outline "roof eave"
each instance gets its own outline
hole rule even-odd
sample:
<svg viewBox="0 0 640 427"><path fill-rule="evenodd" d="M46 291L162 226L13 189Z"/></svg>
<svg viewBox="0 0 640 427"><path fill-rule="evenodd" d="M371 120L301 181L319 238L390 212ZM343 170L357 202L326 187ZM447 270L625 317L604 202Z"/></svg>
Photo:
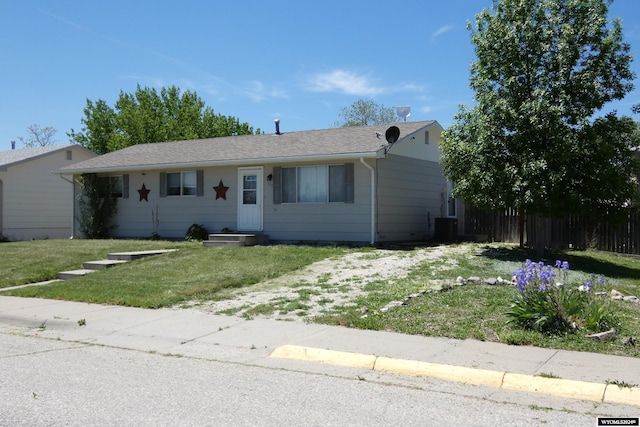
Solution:
<svg viewBox="0 0 640 427"><path fill-rule="evenodd" d="M54 173L62 175L76 175L86 173L114 173L132 171L144 171L189 168L187 169L210 167L239 166L248 166L261 165L273 163L291 163L317 161L320 162L338 160L365 158L384 158L384 148L375 152L348 153L325 155L317 155L286 157L280 157L253 159L240 159L213 161L189 162L175 162L158 164L121 166L90 168L80 168L76 169L72 167L54 171Z"/></svg>
<svg viewBox="0 0 640 427"><path fill-rule="evenodd" d="M29 157L18 160L8 163L6 163L0 166L0 171L7 171L10 167L14 167L19 165L25 163L31 162L63 151L68 150L78 149L87 153L96 158L97 154L91 151L86 148L76 144L67 144L69 145L60 146L48 151Z"/></svg>

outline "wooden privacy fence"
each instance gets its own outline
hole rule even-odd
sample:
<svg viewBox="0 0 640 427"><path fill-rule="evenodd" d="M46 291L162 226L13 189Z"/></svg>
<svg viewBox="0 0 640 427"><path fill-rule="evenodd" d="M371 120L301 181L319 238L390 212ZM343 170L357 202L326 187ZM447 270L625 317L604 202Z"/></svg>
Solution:
<svg viewBox="0 0 640 427"><path fill-rule="evenodd" d="M593 249L628 254L640 254L640 211L628 215L626 221L618 224L599 223L587 217L574 215L567 215L563 218L544 218L534 215L526 215L525 220L525 227L524 240L525 244L544 237L540 233L545 233L548 247L558 249L572 248L581 250L588 249ZM469 235L486 235L489 241L494 241L512 243L519 243L518 213L513 209L497 212L487 212L473 207L465 207L464 226L464 234Z"/></svg>
<svg viewBox="0 0 640 427"><path fill-rule="evenodd" d="M464 216L464 235L486 235L489 242L490 241L513 243L519 243L518 218L517 212L513 209L497 212L488 212L475 208L466 206Z"/></svg>

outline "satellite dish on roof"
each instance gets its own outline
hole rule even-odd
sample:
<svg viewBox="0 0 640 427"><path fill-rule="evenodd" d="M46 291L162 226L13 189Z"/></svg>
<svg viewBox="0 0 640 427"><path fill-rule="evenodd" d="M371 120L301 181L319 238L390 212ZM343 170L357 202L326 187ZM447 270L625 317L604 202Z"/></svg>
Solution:
<svg viewBox="0 0 640 427"><path fill-rule="evenodd" d="M411 107L409 106L398 106L400 107L396 107L396 115L402 119L406 122L406 118L410 116L411 111Z"/></svg>
<svg viewBox="0 0 640 427"><path fill-rule="evenodd" d="M400 135L400 129L396 126L392 126L387 129L387 130L385 134L385 137L388 143L391 144L395 143L398 139Z"/></svg>

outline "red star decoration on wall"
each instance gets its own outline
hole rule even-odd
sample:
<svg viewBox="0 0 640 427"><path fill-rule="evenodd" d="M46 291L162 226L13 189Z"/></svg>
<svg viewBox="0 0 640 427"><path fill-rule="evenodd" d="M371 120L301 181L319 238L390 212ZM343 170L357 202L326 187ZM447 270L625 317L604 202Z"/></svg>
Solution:
<svg viewBox="0 0 640 427"><path fill-rule="evenodd" d="M148 202L148 195L150 191L150 190L146 188L145 184L143 182L142 188L138 190L137 190L139 194L139 201L140 201L144 200Z"/></svg>
<svg viewBox="0 0 640 427"><path fill-rule="evenodd" d="M229 188L229 187L224 186L224 185L221 179L220 182L218 186L213 187L216 193L216 200L219 198L226 200L226 193Z"/></svg>

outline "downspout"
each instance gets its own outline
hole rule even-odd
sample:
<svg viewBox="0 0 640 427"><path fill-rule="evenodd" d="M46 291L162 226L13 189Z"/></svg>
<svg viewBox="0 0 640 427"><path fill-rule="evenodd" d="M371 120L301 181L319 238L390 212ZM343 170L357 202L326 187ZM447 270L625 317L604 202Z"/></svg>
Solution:
<svg viewBox="0 0 640 427"><path fill-rule="evenodd" d="M76 192L75 180L70 180L65 177L61 174L59 174L59 177L63 180L70 183L72 186L73 199L72 200L72 208L71 223L72 221L71 228L71 235L68 239L74 239L75 229L75 214L76 208L75 204L76 200L76 195L75 190Z"/></svg>
<svg viewBox="0 0 640 427"><path fill-rule="evenodd" d="M375 243L375 172L374 168L367 164L364 159L361 155L360 162L370 171L371 181L371 233L370 244L373 246Z"/></svg>

